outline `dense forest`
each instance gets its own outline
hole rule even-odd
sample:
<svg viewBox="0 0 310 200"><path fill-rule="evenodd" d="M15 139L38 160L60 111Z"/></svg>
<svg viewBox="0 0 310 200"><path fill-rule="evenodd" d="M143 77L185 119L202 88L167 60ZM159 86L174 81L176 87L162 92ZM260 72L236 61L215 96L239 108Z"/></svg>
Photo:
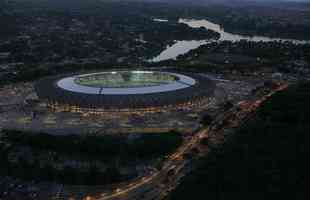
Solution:
<svg viewBox="0 0 310 200"><path fill-rule="evenodd" d="M174 132L155 134L137 134L126 136L117 136L113 135L95 136L63 135L36 134L10 130L3 130L3 135L0 142L4 142L8 145L0 145L0 158L1 162L0 169L0 175L16 177L25 180L40 180L70 184L86 184L90 185L103 184L108 184L126 180L135 177L137 172L132 167L133 165L154 162L160 166L160 161L166 155L174 151L183 141L181 134ZM131 171L125 174L121 174L121 168L125 166L130 167Z"/></svg>
<svg viewBox="0 0 310 200"><path fill-rule="evenodd" d="M3 140L14 145L30 146L37 151L44 150L48 150L70 155L75 155L80 157L95 158L102 160L108 160L116 156L127 160L134 159L149 159L166 155L182 144L182 137L179 133L172 131L168 133L150 134L139 134L127 136L116 136L112 135L96 136L62 135L51 135L43 133L39 134L12 130L3 130Z"/></svg>
<svg viewBox="0 0 310 200"><path fill-rule="evenodd" d="M307 192L306 187L309 180L309 165L307 161L310 150L310 118L308 117L310 113L309 101L310 101L310 83L300 83L300 84L292 86L287 90L276 94L261 107L257 112L257 116L238 129L235 135L221 148L214 150L213 154L201 162L196 170L183 180L181 184L172 194L169 199L173 200L202 199L208 199L212 200L219 199L223 200L228 199L250 200L273 199L304 199Z"/></svg>

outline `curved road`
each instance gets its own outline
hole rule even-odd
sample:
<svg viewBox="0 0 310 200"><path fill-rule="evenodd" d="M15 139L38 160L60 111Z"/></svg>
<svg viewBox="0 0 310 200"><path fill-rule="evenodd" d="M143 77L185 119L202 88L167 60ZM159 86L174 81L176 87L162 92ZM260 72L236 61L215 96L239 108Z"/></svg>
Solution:
<svg viewBox="0 0 310 200"><path fill-rule="evenodd" d="M132 199L143 199L140 197L144 197L144 199L160 199L168 192L172 189L177 186L180 176L184 175L182 171L188 163L188 160L184 159L184 155L189 152L195 147L199 146L201 139L207 137L211 134L216 137L217 133L216 127L224 121L234 119L237 124L240 124L248 115L252 113L265 101L269 98L275 93L282 90L286 89L289 85L285 84L278 87L278 88L268 94L257 100L249 102L247 107L238 111L237 107L235 107L217 117L214 121L209 127L204 129L200 131L187 142L179 148L176 152L169 156L167 160L164 164L161 170L154 173L146 177L144 177L122 188L117 189L111 194L106 194L96 200ZM171 183L167 182L167 178L172 169L175 173L173 179L177 180ZM155 190L155 195L150 196L145 194L153 193L151 192ZM142 187L151 187L146 191ZM231 124L227 126L233 126Z"/></svg>

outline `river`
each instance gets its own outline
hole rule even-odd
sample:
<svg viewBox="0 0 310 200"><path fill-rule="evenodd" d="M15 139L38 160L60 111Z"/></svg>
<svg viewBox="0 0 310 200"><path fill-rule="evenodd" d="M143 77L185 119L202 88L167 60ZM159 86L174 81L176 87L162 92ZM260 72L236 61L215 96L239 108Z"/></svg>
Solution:
<svg viewBox="0 0 310 200"><path fill-rule="evenodd" d="M179 19L179 23L183 23L193 28L205 27L207 29L212 30L219 33L221 37L216 41L228 41L237 42L241 40L251 41L258 42L262 41L265 42L277 41L288 42L292 42L296 44L303 44L310 43L310 41L279 38L273 38L262 36L248 36L230 33L226 32L223 27L218 24L216 24L207 20L182 19L181 19ZM169 46L157 56L149 60L151 62L158 62L170 59L176 59L177 56L185 54L190 51L210 42L214 42L216 40L194 40L190 41L176 41L173 45Z"/></svg>

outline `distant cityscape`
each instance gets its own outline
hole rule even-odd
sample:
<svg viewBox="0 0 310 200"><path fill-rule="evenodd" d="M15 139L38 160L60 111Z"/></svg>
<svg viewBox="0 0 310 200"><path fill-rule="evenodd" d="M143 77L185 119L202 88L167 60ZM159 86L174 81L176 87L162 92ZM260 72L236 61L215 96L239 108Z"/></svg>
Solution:
<svg viewBox="0 0 310 200"><path fill-rule="evenodd" d="M248 1L244 0L154 1L45 0L9 0L0 3L0 200L163 200L238 199L242 200L281 199L305 199L308 167L306 161L309 154L309 136L310 65L310 5L308 1Z"/></svg>

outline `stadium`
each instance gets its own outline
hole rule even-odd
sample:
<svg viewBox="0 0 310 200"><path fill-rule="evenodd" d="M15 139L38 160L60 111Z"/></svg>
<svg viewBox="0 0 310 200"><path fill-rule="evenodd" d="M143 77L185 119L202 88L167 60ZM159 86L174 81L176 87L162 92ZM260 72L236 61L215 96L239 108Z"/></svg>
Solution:
<svg viewBox="0 0 310 200"><path fill-rule="evenodd" d="M122 71L108 71L86 74L75 74L50 77L42 79L35 84L35 90L40 100L46 103L47 106L57 111L63 111L87 113L98 113L114 111L124 111L128 112L145 111L162 111L166 109L174 109L187 108L208 102L213 95L215 86L213 82L207 78L195 73L182 73L162 71L139 71L126 70Z"/></svg>

